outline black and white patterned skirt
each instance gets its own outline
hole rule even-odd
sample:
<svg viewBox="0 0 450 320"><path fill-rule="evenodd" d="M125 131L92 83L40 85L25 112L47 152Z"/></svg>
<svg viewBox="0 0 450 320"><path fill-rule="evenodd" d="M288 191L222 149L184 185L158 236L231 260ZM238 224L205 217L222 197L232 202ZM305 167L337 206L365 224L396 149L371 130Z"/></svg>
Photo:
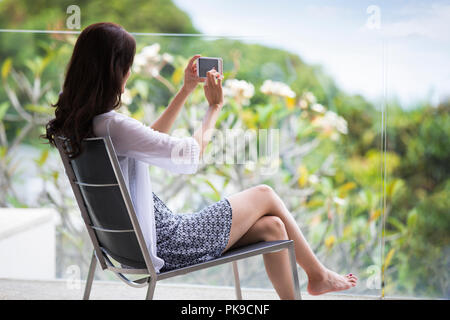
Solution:
<svg viewBox="0 0 450 320"><path fill-rule="evenodd" d="M165 263L163 267L160 271L163 272L203 262L219 257L222 253L228 243L231 228L232 218L232 211L230 203L227 199L223 199L206 207L198 212L174 214L154 192L153 194L157 240L157 256L163 259Z"/></svg>

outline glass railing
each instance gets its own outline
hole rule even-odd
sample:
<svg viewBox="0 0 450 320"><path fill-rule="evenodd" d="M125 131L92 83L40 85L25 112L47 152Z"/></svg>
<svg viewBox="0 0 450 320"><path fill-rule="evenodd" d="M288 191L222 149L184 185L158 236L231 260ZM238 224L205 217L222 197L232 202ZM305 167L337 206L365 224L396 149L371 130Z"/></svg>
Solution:
<svg viewBox="0 0 450 320"><path fill-rule="evenodd" d="M425 83L428 83L428 77L440 77L439 72L431 71L441 68L443 61L438 58L436 61L423 60L425 56L438 55L433 46L439 42L438 38L399 36L385 41L385 64L387 88L384 147L385 157L384 200L383 208L385 219L383 233L383 252L384 256L382 268L384 277L383 296L389 297L450 298L449 282L450 276L449 270L450 252L449 233L450 229L449 210L450 189L448 165L448 136L450 128L450 105L442 86L430 89L427 98L418 98L412 95L406 99L399 99L402 88L406 86L417 88L417 96L426 89ZM423 65L425 69L421 75L407 76L412 65ZM409 47L423 48L421 54L410 52L405 60L405 49Z"/></svg>
<svg viewBox="0 0 450 320"><path fill-rule="evenodd" d="M269 184L284 201L319 259L329 268L339 273L353 273L359 276L359 285L344 293L379 297L402 296L449 297L448 199L449 191L446 151L442 147L449 121L448 105L424 105L410 111L389 101L389 79L396 70L389 58L389 43L361 35L358 46L377 52L363 60L343 60L341 70L358 70L374 80L373 99L348 93L320 67L310 65L294 54L257 43L270 43L270 38L252 38L136 33L138 51L120 111L149 125L159 115L182 84L183 72L189 57L195 54L223 58L225 105L218 121L216 132L196 175L170 175L155 166L151 168L153 189L174 212L194 212L233 193L258 184ZM0 89L0 125L2 190L0 199L2 207L53 207L58 212L56 258L56 278L63 278L76 274L85 279L92 249L57 152L37 138L55 110L49 106L56 101L77 33L51 32L11 32L3 30L0 34L0 62L2 81ZM197 127L206 107L202 89L198 87L188 100L175 125L175 134L189 134ZM230 265L224 265L163 281L229 286L234 284ZM261 257L239 261L241 283L243 287L271 288ZM306 290L307 278L299 267L302 290ZM115 279L106 272L97 272L98 279ZM333 51L340 43L331 41L325 49Z"/></svg>

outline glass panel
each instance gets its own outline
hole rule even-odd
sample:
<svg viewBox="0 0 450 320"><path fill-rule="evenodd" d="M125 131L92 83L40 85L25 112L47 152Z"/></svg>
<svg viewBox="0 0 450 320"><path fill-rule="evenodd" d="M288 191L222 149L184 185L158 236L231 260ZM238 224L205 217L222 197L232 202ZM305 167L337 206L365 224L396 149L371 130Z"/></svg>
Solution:
<svg viewBox="0 0 450 320"><path fill-rule="evenodd" d="M400 18L404 22L409 21L411 28L414 21L422 21L423 33L412 29L396 30L399 34L386 33L386 64L388 88L386 157L387 175L385 183L386 211L384 263L385 297L403 296L429 298L450 298L450 245L449 241L450 229L449 209L450 205L449 146L450 122L449 81L448 72L450 52L450 43L445 28L438 28L429 33L432 28L442 23L448 25L448 18L444 18L445 6L429 6L420 11L417 7ZM395 31L392 25L387 27L390 32Z"/></svg>
<svg viewBox="0 0 450 320"><path fill-rule="evenodd" d="M359 286L344 293L391 297L402 296L450 298L450 279L449 210L450 188L448 165L449 160L450 108L448 67L450 44L448 36L448 5L440 3L425 5L352 5L336 7L312 3L293 11L300 24L295 28L281 24L274 26L273 35L237 37L192 35L194 28L185 14L177 11L168 32L186 32L182 34L135 33L138 48L132 75L129 80L120 111L147 124L152 123L168 104L183 82L183 72L189 57L195 54L223 58L225 105L197 175L173 175L152 166L151 171L154 190L174 212L195 212L229 195L259 184L270 185L286 204L319 259L329 268L339 273L355 273L359 278ZM78 32L42 30L50 24L57 29L65 29L59 8L50 5L39 17L43 2L22 6L0 0L0 28L15 27L16 31L0 29L0 207L31 208L54 208L56 212L56 278L85 279L92 247L86 233L58 154L38 137L55 110L49 106L56 101ZM200 85L188 100L175 124L174 136L190 134L198 127L207 106ZM231 266L225 265L164 281L215 285L232 285ZM240 261L241 284L245 287L271 288L261 256ZM94 2L83 8L84 21L95 22L101 16L137 32L156 30L165 22L155 16L144 29L116 13L100 14ZM52 239L47 241L36 244L46 246L38 268L53 270ZM2 256L19 252L20 242L15 240L16 247L0 247ZM97 279L117 280L110 272L96 272ZM233 24L225 20L231 31L244 29L242 23ZM2 225L0 246L11 230ZM76 8L72 8L69 24L76 27ZM20 278L21 264L7 266ZM307 278L300 268L302 289L306 290ZM0 278L10 272L2 263ZM37 222L43 223L43 218L32 210ZM269 1L263 8L271 13ZM7 221L20 223L16 216ZM153 9L150 1L145 10Z"/></svg>
<svg viewBox="0 0 450 320"><path fill-rule="evenodd" d="M208 148L199 172L194 176L170 175L157 168L151 168L154 190L174 212L194 212L226 196L258 184L268 184L277 192L295 218L319 258L327 267L341 273L353 272L359 276L361 285L346 293L379 294L380 268L381 165L383 158L380 152L381 134L381 106L360 96L346 93L322 70L285 51L251 43L270 42L268 38L246 39L174 36L156 36L137 33L138 53L120 111L149 124L162 112L183 82L183 71L189 57L196 53L206 56L221 56L224 63L226 105L219 119L213 142ZM57 153L39 142L37 135L43 133L43 125L55 111L48 106L56 101L67 62L70 57L76 34L1 33L1 42L9 44L9 50L1 53L3 85L0 92L4 132L10 144L1 146L4 159L11 159L8 169L18 165L5 181L1 206L54 207L58 211L56 277L65 278L77 271L83 279L86 275L91 248ZM177 121L175 135L190 133L197 127L206 107L201 86L188 100ZM166 281L232 286L231 267L227 265ZM243 287L272 288L263 267L263 260L259 257L240 262ZM379 68L365 70L367 77L380 78ZM380 43L367 41L365 46L380 52ZM365 66L347 62L341 67L351 70ZM114 279L109 272L98 272L98 279ZM380 65L379 57L375 54L368 65ZM330 44L324 48L332 52L339 44ZM302 290L306 289L306 276L302 274ZM19 48L12 43L28 44ZM141 64L144 58L151 62Z"/></svg>

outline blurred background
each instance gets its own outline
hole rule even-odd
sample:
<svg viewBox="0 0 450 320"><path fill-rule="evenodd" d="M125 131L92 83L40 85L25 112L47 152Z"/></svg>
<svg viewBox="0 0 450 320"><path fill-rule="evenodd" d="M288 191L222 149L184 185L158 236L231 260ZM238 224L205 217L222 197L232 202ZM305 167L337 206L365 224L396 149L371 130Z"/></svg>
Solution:
<svg viewBox="0 0 450 320"><path fill-rule="evenodd" d="M274 160L277 169L269 174L263 170L268 161L263 157L243 163L214 162L202 164L197 175L173 175L151 167L154 191L176 212L193 212L226 196L260 183L271 185L286 203L316 253L326 266L340 273L352 272L359 276L359 285L345 293L386 297L450 298L450 72L450 1L303 1L111 0L106 3L99 0L0 0L0 278L64 279L68 277L86 278L92 248L58 154L38 136L44 132L44 125L54 114L53 105L60 91L66 67L79 31L93 22L110 21L121 25L136 37L138 50L120 111L147 124L156 119L182 84L183 72L189 58L195 54L223 58L225 105L217 123L220 132L235 132L235 136L224 144L214 139L206 154L231 151L238 155L257 145L260 150L266 141L258 135L250 135L238 148L233 141L242 133L263 129L279 129L279 156ZM207 107L200 85L187 102L175 125L178 133L191 134ZM222 266L163 281L224 286L232 285L229 266ZM271 288L261 259L252 258L240 263L243 287ZM112 275L97 272L97 280L113 280ZM306 276L301 274L302 289L306 289ZM26 267L32 262L35 266L32 272Z"/></svg>

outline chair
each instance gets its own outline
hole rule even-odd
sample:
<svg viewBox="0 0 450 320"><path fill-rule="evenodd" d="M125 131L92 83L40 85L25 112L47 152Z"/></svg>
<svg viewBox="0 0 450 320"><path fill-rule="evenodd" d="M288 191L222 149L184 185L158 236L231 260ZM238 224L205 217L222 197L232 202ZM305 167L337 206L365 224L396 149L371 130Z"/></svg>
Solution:
<svg viewBox="0 0 450 320"><path fill-rule="evenodd" d="M253 256L287 249L289 253L296 299L301 299L293 242L293 240L265 242L260 242L228 251L223 255L216 259L170 271L157 273L150 258L129 193L126 186L113 145L109 137L88 138L83 141L84 152L74 159L69 159L63 150L68 150L68 140L63 137L56 137L55 142L63 163L83 219L94 248L85 287L83 299L89 299L96 266L98 261L102 269L110 270L121 280L133 287L141 287L148 286L146 299L152 299L157 281L230 262L232 263L235 283L235 290L237 299L242 299L237 262L239 260ZM144 276L136 280L129 280L129 274Z"/></svg>

